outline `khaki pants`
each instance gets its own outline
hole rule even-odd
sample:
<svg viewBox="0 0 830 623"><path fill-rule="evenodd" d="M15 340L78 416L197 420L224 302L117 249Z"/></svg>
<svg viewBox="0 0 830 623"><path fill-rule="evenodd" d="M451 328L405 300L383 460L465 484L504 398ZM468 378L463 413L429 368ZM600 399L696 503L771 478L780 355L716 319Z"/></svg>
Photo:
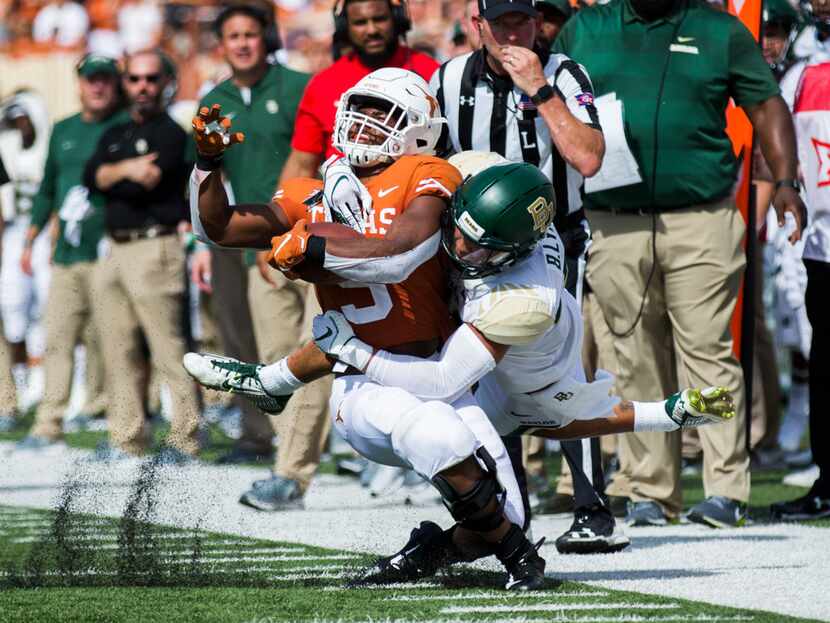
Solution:
<svg viewBox="0 0 830 623"><path fill-rule="evenodd" d="M320 310L313 287L304 282L289 280L275 270L272 276L277 286L272 286L263 280L256 267L251 267L249 297L257 342L263 361L271 363L289 354L295 348L311 339L312 319ZM328 401L331 390L332 376L330 375L305 386L295 393L284 412L272 420L279 438L279 445L273 473L281 477L298 481L303 492L308 487L318 467L330 428L328 413Z"/></svg>
<svg viewBox="0 0 830 623"><path fill-rule="evenodd" d="M87 402L84 412L92 414L106 410L106 402L103 394L104 374L97 335L92 322L92 314L95 303L92 287L96 264L92 262L79 262L71 265L53 264L48 303L45 312L46 347L44 362L46 387L43 401L39 407L32 431L33 435L55 440L62 437L63 416L69 402L74 365L74 350L79 341L83 339L87 348L86 369Z"/></svg>
<svg viewBox="0 0 830 623"><path fill-rule="evenodd" d="M613 337L608 329L593 293L588 293L583 296L582 305L583 327L583 338L582 357L584 370L588 381L594 381L596 369L604 369L616 375L616 366L613 348ZM565 495L574 495L573 481L570 469L567 461L563 460L561 464L561 474L557 483L556 492ZM605 435L600 438L601 451L604 459L612 456L617 453L618 435Z"/></svg>
<svg viewBox="0 0 830 623"><path fill-rule="evenodd" d="M188 454L196 454L199 449L197 436L199 413L195 386L181 364L186 348L185 339L182 333L185 284L185 257L177 236L164 236L158 238L111 245L110 254L99 261L94 280L96 325L99 331L102 350L106 355L107 388L110 395L108 417L111 440L116 446L132 454L141 454L147 449L149 441L139 387L140 372L135 333L136 324L144 332L150 349L153 365L170 389L173 407L172 425L167 443Z"/></svg>
<svg viewBox="0 0 830 623"><path fill-rule="evenodd" d="M704 454L703 481L706 496L720 495L746 503L750 494L749 459L744 442L744 403L742 370L733 353L730 325L745 264L742 240L746 229L742 217L730 199L718 203L662 213L656 216L656 267L645 298L642 316L629 336L614 338L618 392L627 399L658 401L681 387L718 385L728 387L735 397L736 417L724 424L698 429ZM652 216L590 212L594 236L586 275L606 322L616 335L628 331L638 314L652 264ZM679 431L668 433L630 433L620 436L620 469L608 490L609 494L629 496L634 501L652 500L661 504L668 515L675 516L682 510L682 493L679 479L681 435Z"/></svg>
<svg viewBox="0 0 830 623"><path fill-rule="evenodd" d="M243 252L231 249L211 248L211 275L214 294L211 298L213 311L223 347L222 352L246 362L261 361L257 348L248 296L249 287L248 268L244 261ZM242 398L235 398L235 404L241 409L241 436L237 444L240 449L266 455L271 453L273 432L271 424L267 416L256 408L251 402Z"/></svg>
<svg viewBox="0 0 830 623"><path fill-rule="evenodd" d="M15 413L17 408L16 388L11 374L12 362L12 355L11 350L4 336L2 329L2 319L0 319L0 415L11 415Z"/></svg>

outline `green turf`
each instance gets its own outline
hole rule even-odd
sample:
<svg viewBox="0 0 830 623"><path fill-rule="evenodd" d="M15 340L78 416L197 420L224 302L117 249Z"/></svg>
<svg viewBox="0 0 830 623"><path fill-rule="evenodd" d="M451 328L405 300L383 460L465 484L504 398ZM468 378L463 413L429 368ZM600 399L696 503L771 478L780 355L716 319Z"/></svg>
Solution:
<svg viewBox="0 0 830 623"><path fill-rule="evenodd" d="M345 570L350 574L368 559L364 556L312 547L196 531L181 531L123 519L106 519L71 513L29 511L32 519L24 520L10 509L0 506L0 619L4 622L102 622L107 621L153 623L176 621L224 622L323 621L486 621L490 620L565 621L628 614L647 622L671 615L674 620L739 620L765 623L807 621L777 614L716 606L702 603L598 588L551 579L544 592L519 596L502 590L500 574L469 569L451 572L413 590L397 588L344 588L345 579L328 577L322 570L289 579L273 579L272 574L284 575L314 564L335 573ZM236 557L263 548L303 548L303 556L350 556L349 560L302 560L211 562L211 549L231 550ZM111 534L117 546L105 551L99 542L87 552L73 536L78 529L93 525L98 534ZM19 522L43 519L44 528L21 527ZM38 543L14 543L15 539L36 537ZM163 540L164 535L182 535L179 541ZM142 552L154 560L142 565ZM139 561L125 570L124 560ZM469 608L491 608L484 612L470 612Z"/></svg>

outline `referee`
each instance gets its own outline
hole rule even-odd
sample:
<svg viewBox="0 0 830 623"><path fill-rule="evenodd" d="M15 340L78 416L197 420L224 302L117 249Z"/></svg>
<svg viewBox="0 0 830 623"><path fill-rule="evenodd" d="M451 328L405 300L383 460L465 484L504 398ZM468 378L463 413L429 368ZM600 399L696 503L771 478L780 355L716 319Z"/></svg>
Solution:
<svg viewBox="0 0 830 623"><path fill-rule="evenodd" d="M556 227L562 234L572 263L583 254L588 235L580 194L584 176L595 175L601 164L605 146L593 98L592 85L585 69L563 54L551 54L536 42L542 21L534 0L478 0L479 15L473 18L473 24L481 38L482 48L452 59L440 67L431 80L431 89L448 121L440 146L448 153L470 150L495 152L513 161L524 161L538 166L552 181L557 199ZM615 521L607 507L598 439L563 442L563 451L574 476L575 502L575 520L570 529L557 540L557 549L562 553L598 553L618 550L628 546L629 540L615 530ZM505 440L520 481L524 481L520 437ZM571 269L568 287L574 293L577 271Z"/></svg>

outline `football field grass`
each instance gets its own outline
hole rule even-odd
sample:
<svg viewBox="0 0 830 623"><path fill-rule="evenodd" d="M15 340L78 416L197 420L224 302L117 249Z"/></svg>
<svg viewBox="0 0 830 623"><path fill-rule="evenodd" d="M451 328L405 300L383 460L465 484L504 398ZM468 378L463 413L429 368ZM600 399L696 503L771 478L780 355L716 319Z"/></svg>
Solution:
<svg viewBox="0 0 830 623"><path fill-rule="evenodd" d="M56 512L0 506L0 621L116 621L131 622L208 621L265 623L272 621L511 621L599 622L720 621L786 622L809 620L760 611L722 607L691 601L605 589L550 578L544 592L514 594L501 590L502 574L462 566L419 584L378 587L357 587L349 585L373 558L365 554L195 530L182 530L156 525L141 519L147 499L133 495L123 517L116 519L70 512L71 495Z"/></svg>

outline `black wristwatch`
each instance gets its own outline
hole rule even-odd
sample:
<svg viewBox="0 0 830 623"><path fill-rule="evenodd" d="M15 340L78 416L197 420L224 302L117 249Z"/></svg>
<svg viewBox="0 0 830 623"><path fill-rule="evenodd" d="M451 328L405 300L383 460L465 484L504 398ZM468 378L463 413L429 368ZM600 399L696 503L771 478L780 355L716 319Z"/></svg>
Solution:
<svg viewBox="0 0 830 623"><path fill-rule="evenodd" d="M775 182L775 189L776 191L783 187L788 187L793 189L798 193L800 189L800 185L797 179L783 179Z"/></svg>
<svg viewBox="0 0 830 623"><path fill-rule="evenodd" d="M530 99L533 104L537 106L549 100L554 97L555 93L553 88L550 84L546 84L539 88L536 94L532 95Z"/></svg>

